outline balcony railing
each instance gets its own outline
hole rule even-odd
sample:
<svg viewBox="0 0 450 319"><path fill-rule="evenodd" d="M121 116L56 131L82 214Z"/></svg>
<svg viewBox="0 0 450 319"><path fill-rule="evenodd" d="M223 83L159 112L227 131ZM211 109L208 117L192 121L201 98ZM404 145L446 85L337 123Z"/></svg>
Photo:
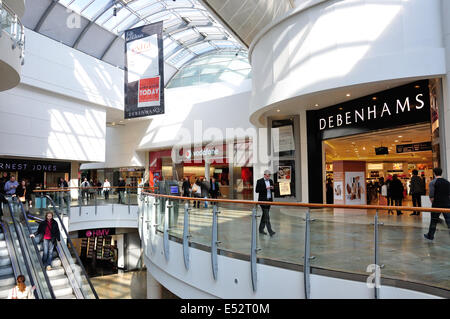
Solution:
<svg viewBox="0 0 450 319"><path fill-rule="evenodd" d="M220 270L217 255L229 256L250 262L253 290L257 290L257 262L303 272L304 280L304 297L309 298L311 294L310 274L322 275L362 282L368 285L368 292L373 291L372 298L382 298L380 291L383 286L397 287L450 298L450 241L449 230L444 222L438 224L434 242L423 238L429 227L429 212L444 212L450 215L450 209L384 206L316 204L269 202L196 198L163 195L144 192L140 195L139 225L144 251L155 252L156 235L162 236L164 256L169 260L169 240L183 244L184 265L189 271L190 263L189 251L192 247L211 252L211 272L215 280ZM274 235L259 233L258 228L262 205L270 205L270 217ZM388 210L421 211L422 216L388 214ZM197 209L196 200L200 204Z"/></svg>
<svg viewBox="0 0 450 319"><path fill-rule="evenodd" d="M11 38L12 42L12 49L19 47L21 51L20 57L22 60L22 66L24 63L25 35L24 26L15 12L6 5L6 3L0 0L0 38L5 33Z"/></svg>

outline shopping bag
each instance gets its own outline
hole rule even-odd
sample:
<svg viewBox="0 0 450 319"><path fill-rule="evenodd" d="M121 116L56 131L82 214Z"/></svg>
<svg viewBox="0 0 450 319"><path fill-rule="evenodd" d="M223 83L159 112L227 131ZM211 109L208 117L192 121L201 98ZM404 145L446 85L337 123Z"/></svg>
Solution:
<svg viewBox="0 0 450 319"><path fill-rule="evenodd" d="M387 198L384 196L380 196L379 199L379 205L383 206L387 206Z"/></svg>
<svg viewBox="0 0 450 319"><path fill-rule="evenodd" d="M36 197L35 200L35 208L39 209L40 208L46 208L46 198L44 197L40 198L42 197Z"/></svg>

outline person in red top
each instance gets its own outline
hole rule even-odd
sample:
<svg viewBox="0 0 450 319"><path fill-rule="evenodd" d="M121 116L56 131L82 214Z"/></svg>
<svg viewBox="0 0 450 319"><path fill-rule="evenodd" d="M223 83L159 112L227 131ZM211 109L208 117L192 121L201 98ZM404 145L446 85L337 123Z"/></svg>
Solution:
<svg viewBox="0 0 450 319"><path fill-rule="evenodd" d="M38 244L43 241L43 255L42 260L47 270L51 270L51 266L53 250L56 243L56 240L60 241L60 234L59 227L57 221L53 219L53 213L49 211L46 215L46 220L40 222L38 229L35 233L29 236L33 238L37 236L35 240Z"/></svg>

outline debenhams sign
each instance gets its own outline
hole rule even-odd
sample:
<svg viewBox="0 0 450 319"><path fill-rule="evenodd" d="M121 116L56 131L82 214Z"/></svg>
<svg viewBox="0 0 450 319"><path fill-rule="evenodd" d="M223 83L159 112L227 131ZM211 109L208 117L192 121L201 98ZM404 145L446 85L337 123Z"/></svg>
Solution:
<svg viewBox="0 0 450 319"><path fill-rule="evenodd" d="M427 121L430 117L428 81L421 81L415 83L375 94L317 111L316 118L319 132L344 128L360 128L377 129Z"/></svg>

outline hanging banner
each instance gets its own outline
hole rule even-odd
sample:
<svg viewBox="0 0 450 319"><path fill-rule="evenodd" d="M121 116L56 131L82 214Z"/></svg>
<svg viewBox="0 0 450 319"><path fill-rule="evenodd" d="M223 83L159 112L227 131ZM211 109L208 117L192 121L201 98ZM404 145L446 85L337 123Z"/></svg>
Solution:
<svg viewBox="0 0 450 319"><path fill-rule="evenodd" d="M155 115L160 114L164 114L164 77L163 42L162 33L163 21L125 31L125 113L124 115L125 119Z"/></svg>

